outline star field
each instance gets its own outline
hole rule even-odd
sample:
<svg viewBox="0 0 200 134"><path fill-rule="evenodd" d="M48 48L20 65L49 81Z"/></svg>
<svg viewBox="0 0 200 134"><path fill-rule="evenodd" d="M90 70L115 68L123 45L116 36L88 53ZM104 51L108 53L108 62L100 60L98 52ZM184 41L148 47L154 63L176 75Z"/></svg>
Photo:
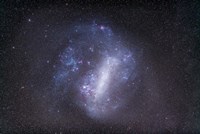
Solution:
<svg viewBox="0 0 200 134"><path fill-rule="evenodd" d="M199 119L200 115L199 110L200 67L199 26L200 18L199 14L200 10L199 1L171 1L167 2L161 1L156 2L138 1L133 2L125 1L58 1L52 2L34 1L25 1L4 1L0 2L1 34L1 43L0 52L1 60L0 65L1 69L0 110L0 133L121 133L197 133L200 131L199 124Z"/></svg>

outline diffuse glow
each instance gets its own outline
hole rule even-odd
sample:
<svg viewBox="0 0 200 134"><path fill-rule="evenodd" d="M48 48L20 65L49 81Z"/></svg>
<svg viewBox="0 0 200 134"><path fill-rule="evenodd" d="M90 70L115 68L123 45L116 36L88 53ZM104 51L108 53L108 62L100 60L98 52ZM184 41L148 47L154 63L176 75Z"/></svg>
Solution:
<svg viewBox="0 0 200 134"><path fill-rule="evenodd" d="M111 73L115 73L115 69L118 64L118 63L117 59L109 57L109 58L106 59L103 64L99 71L99 78L97 83L96 88L95 100L99 101L97 100L101 99L102 95L104 95L104 93L107 89L108 88L109 88Z"/></svg>
<svg viewBox="0 0 200 134"><path fill-rule="evenodd" d="M131 51L124 47L122 41L118 40L118 36L115 36L110 28L102 25L100 27L96 24L80 26L79 25L78 30L75 26L75 30L71 30L80 36L72 38L73 33L69 35L70 39L69 46L60 57L61 59L62 66L55 78L59 79L58 83L66 83L66 80L73 79L72 81L78 80L77 84L76 82L78 92L76 100L78 105L85 110L90 117L95 118L102 118L111 114L118 108L120 108L122 99L118 93L124 88L121 88L125 82L129 80L130 75L134 71L135 63L133 56ZM63 84L64 86L68 86L72 83L67 82L67 84ZM65 73L68 73L64 77L60 77ZM83 73L82 74L80 78L79 73ZM70 88L66 88L67 91Z"/></svg>

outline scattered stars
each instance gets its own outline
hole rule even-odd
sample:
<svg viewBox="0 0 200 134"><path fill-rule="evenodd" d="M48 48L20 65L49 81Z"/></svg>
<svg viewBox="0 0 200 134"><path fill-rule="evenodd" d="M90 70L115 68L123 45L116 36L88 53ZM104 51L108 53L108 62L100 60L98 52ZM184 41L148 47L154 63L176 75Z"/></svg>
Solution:
<svg viewBox="0 0 200 134"><path fill-rule="evenodd" d="M94 48L92 47L91 47L88 49L92 52L94 52Z"/></svg>
<svg viewBox="0 0 200 134"><path fill-rule="evenodd" d="M0 127L6 133L19 132L46 131L58 133L70 133L71 129L75 134L77 130L90 132L87 128L92 129L101 128L103 131L112 130L104 133L135 133L162 133L167 132L171 133L176 132L185 133L196 132L192 129L198 129L199 122L196 118L200 115L198 111L199 87L199 71L198 56L199 46L197 42L199 38L198 26L196 20L198 20L198 4L194 2L181 2L169 3L155 2L136 3L106 2L105 1L96 3L83 1L70 1L49 3L29 1L25 2L18 0L13 3L6 2L3 9L2 28L0 36L2 39L1 62L2 78L0 82L2 86L1 95L2 114L0 114L3 122Z"/></svg>

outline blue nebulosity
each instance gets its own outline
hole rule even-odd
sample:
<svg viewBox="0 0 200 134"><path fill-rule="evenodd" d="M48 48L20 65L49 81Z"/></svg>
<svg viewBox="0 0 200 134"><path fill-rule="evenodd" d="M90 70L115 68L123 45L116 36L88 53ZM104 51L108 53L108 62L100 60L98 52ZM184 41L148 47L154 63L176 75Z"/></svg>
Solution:
<svg viewBox="0 0 200 134"><path fill-rule="evenodd" d="M133 79L136 74L135 71L135 59L133 58L133 54L129 49L125 47L123 41L119 39L119 36L116 36L108 26L100 25L93 22L92 24L84 24L76 25L69 29L67 33L67 37L68 42L65 49L63 51L59 56L59 63L54 76L55 90L64 90L64 93L71 89L73 89L78 92L76 100L77 104L86 111L89 116L93 118L97 118L104 117L108 115L113 112L122 105L122 101L123 99L120 94L126 86L124 84Z"/></svg>
<svg viewBox="0 0 200 134"><path fill-rule="evenodd" d="M81 63L81 60L78 59L77 55L74 50L74 48L69 47L65 49L63 53L59 55L60 63L60 64L55 75L54 74L54 78L56 89L58 89L63 86L66 86L63 88L67 88L72 82L72 79L73 81L75 74L76 76L79 70L79 67Z"/></svg>

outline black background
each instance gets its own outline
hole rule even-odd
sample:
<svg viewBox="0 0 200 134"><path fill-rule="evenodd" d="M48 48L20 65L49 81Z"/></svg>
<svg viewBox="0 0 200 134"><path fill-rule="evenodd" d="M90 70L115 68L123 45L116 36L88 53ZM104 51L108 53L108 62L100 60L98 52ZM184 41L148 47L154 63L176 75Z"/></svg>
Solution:
<svg viewBox="0 0 200 134"><path fill-rule="evenodd" d="M199 111L200 67L200 45L199 47L200 33L200 3L196 1L148 1L144 0L132 2L128 1L46 1L28 0L4 1L0 2L1 33L0 58L1 76L0 85L0 102L1 106L0 115L0 131L6 133L15 132L19 133L26 132L30 133L33 132L39 133L44 132L72 132L76 133L89 132L127 133L136 132L199 132L199 119L200 115ZM135 42L136 46L141 49L143 54L141 66L141 78L145 84L141 86L142 90L137 94L141 97L137 100L133 98L134 102L138 101L138 105L144 103L146 104L140 109L143 116L136 114L137 118L133 118L129 123L101 123L88 118L84 115L82 111L73 104L60 104L62 116L49 116L44 113L48 112L39 107L44 107L50 103L48 94L45 103L39 99L48 91L47 85L51 85L52 67L56 62L56 56L62 48L65 41L59 37L59 33L64 31L65 25L69 25L78 20L84 22L94 18L101 20L107 25L112 24L115 33L122 33L123 39ZM149 83L153 88L156 84L156 90L152 91L154 97L156 91L159 97L151 100L144 89ZM37 29L45 30L47 26L47 22L50 26L47 30L48 38L44 38L46 33L40 33ZM146 73L144 71L149 64L151 70ZM58 38L54 36L55 40L52 42L53 33L57 33ZM43 64L48 59L50 59L50 65ZM162 100L159 105L154 105L155 101ZM155 111L159 111L159 117L156 116ZM161 124L169 119L167 123L159 126ZM153 73L152 77L145 76ZM31 44L32 40L37 44ZM67 102L71 102L70 96ZM58 47L54 46L59 43Z"/></svg>

